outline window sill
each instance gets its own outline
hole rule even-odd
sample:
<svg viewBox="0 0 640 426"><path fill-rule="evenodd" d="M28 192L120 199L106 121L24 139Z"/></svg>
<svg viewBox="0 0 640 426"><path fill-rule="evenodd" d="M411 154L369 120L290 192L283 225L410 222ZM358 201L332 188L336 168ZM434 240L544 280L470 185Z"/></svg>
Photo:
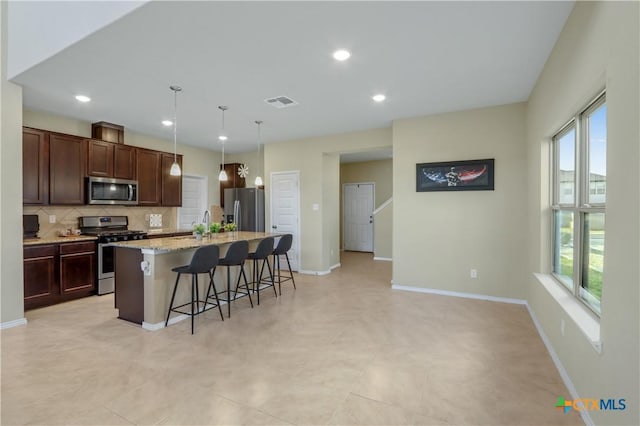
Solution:
<svg viewBox="0 0 640 426"><path fill-rule="evenodd" d="M602 352L602 343L600 339L600 324L599 319L595 318L592 312L572 295L567 292L550 274L536 273L534 275L540 283L557 302L578 327L589 341L598 354Z"/></svg>

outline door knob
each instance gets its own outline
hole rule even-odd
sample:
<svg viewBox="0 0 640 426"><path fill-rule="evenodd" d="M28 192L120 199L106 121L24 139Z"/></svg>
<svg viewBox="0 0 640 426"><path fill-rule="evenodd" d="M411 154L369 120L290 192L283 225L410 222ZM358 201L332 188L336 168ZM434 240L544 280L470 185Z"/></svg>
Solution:
<svg viewBox="0 0 640 426"><path fill-rule="evenodd" d="M273 225L272 228L273 229L277 229L277 226Z"/></svg>

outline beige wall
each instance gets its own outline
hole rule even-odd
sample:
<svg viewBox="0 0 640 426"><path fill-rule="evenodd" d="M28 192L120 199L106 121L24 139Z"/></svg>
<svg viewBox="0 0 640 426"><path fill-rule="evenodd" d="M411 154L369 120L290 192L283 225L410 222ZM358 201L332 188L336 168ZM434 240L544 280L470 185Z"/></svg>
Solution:
<svg viewBox="0 0 640 426"><path fill-rule="evenodd" d="M640 10L638 2L577 2L530 98L527 114L528 198L528 234L529 262L527 267L525 295L581 397L590 398L626 398L626 411L591 411L590 415L596 424L640 424L639 357L640 336L639 317L640 247L639 192L634 183L640 182L638 167L640 163L639 98L639 24ZM602 353L598 355L566 313L532 276L533 272L550 272L550 222L548 180L549 166L549 141L554 132L605 86L607 93L607 172L606 242L600 324ZM564 337L560 332L560 320L566 320Z"/></svg>
<svg viewBox="0 0 640 426"><path fill-rule="evenodd" d="M336 153L323 155L323 215L323 264L333 267L340 263L340 255L339 251L340 241L340 215L335 213L339 211L340 205L340 186L339 182L340 170L340 155Z"/></svg>
<svg viewBox="0 0 640 426"><path fill-rule="evenodd" d="M338 177L339 167L331 168L323 159L323 154L336 154L346 152L364 151L391 147L391 128L385 128L313 138L274 143L266 145L264 158L267 189L267 223L270 227L270 217L268 189L270 173L282 171L300 171L300 184L301 210L300 215L301 237L301 269L309 271L327 271L332 265L329 260L331 256L325 256L326 249L323 240L326 232L339 232L332 223L339 224L339 209L323 204L325 191L333 192L339 197L340 186ZM339 248L338 237L329 249L329 253L334 249L334 257ZM320 204L320 210L314 211L311 206L315 203ZM325 172L335 173L335 177L325 176Z"/></svg>
<svg viewBox="0 0 640 426"><path fill-rule="evenodd" d="M523 225L526 217L524 185L526 181L524 103L395 121L393 125L393 222L393 284L506 297L523 297L522 274L525 262ZM416 163L444 161L482 159L495 158L495 191L416 192ZM478 270L478 279L470 279L471 268Z"/></svg>
<svg viewBox="0 0 640 426"><path fill-rule="evenodd" d="M6 78L7 22L7 2L0 2L0 40L1 44L0 75L0 129L0 273L0 322L4 323L20 320L24 317L23 302L23 254L21 249L22 243L22 174L21 170L22 158L22 92L21 87L8 82Z"/></svg>
<svg viewBox="0 0 640 426"><path fill-rule="evenodd" d="M375 182L375 209L391 197L393 193L393 161L389 159L387 160L382 160L340 164L340 184L350 183Z"/></svg>
<svg viewBox="0 0 640 426"><path fill-rule="evenodd" d="M378 213L374 215L374 257L377 258L387 260L392 259L392 249L393 235L392 231L393 227L393 201L384 206Z"/></svg>
<svg viewBox="0 0 640 426"><path fill-rule="evenodd" d="M375 183L375 192L374 209L378 207L392 196L393 190L393 163L391 159L386 160L381 160L340 164L340 247L343 248L343 193L342 188L345 183L358 183L371 182ZM391 238L391 213L376 217L377 223L374 227L374 253L382 252L390 254L388 256L376 256L390 258L391 248L392 243Z"/></svg>

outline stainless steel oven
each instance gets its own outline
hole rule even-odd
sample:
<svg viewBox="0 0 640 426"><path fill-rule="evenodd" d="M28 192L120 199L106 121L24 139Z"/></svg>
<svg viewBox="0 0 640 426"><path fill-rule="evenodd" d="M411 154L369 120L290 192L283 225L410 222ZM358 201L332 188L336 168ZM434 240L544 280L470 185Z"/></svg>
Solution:
<svg viewBox="0 0 640 426"><path fill-rule="evenodd" d="M114 274L114 248L113 243L119 241L134 240L147 238L146 232L142 231L128 230L128 216L87 216L79 218L81 232L86 235L94 235L98 237L97 256L98 295L112 293L114 290L115 279Z"/></svg>

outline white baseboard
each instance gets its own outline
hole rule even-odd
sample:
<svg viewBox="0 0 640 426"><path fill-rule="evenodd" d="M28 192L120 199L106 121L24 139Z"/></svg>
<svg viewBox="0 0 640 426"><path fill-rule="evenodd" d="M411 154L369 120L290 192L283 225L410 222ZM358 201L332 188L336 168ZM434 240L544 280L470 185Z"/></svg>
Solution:
<svg viewBox="0 0 640 426"><path fill-rule="evenodd" d="M551 343L539 323L535 314L528 303L525 303L530 316L538 332L550 355L564 383L574 400L581 399L567 372L563 366ZM580 413L585 425L590 426L594 426L595 424L586 410L581 410Z"/></svg>
<svg viewBox="0 0 640 426"><path fill-rule="evenodd" d="M507 298L476 294L418 287L392 284L392 289L415 292L448 296L474 299L516 304L525 305L538 333L555 365L564 383L574 400L581 399L579 395L560 359L556 353L550 341L544 332L542 327L538 321L536 316L532 309L526 300L522 299ZM586 410L582 410L580 413L585 425L590 426L595 425L589 414Z"/></svg>
<svg viewBox="0 0 640 426"><path fill-rule="evenodd" d="M302 269L297 271L299 274L310 275L320 276L329 274L332 271L330 270L321 271L309 270L302 270Z"/></svg>
<svg viewBox="0 0 640 426"><path fill-rule="evenodd" d="M392 289L440 295L474 299L491 301L504 303L521 304L525 305L527 304L526 300L522 299L508 298L485 295L479 294L459 292L436 289L392 284Z"/></svg>
<svg viewBox="0 0 640 426"><path fill-rule="evenodd" d="M332 271L333 269L337 269L335 268L341 267L341 263L338 263L336 264L332 266L331 266L329 270Z"/></svg>
<svg viewBox="0 0 640 426"><path fill-rule="evenodd" d="M387 261L391 262L392 260L392 258L380 257L376 257L374 256L373 260L383 261Z"/></svg>
<svg viewBox="0 0 640 426"><path fill-rule="evenodd" d="M0 329L6 329L24 325L28 324L27 323L27 319L25 318L21 318L19 319L0 323Z"/></svg>

